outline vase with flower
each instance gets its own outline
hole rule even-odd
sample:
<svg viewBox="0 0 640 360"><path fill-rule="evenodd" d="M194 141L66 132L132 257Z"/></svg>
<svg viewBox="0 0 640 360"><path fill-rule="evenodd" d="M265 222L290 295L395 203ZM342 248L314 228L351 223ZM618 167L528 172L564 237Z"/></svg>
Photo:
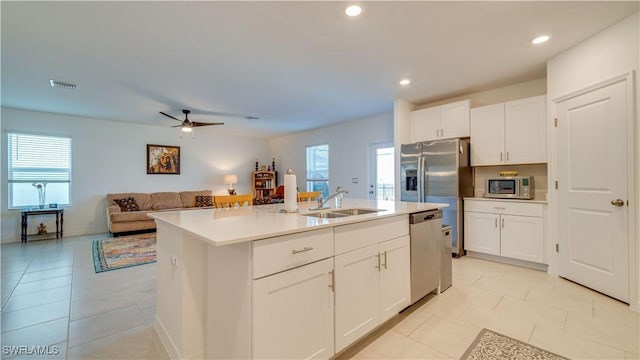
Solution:
<svg viewBox="0 0 640 360"><path fill-rule="evenodd" d="M45 182L41 182L43 183L33 183L32 185L38 192L39 209L43 209L45 207L46 197L46 187L47 183Z"/></svg>

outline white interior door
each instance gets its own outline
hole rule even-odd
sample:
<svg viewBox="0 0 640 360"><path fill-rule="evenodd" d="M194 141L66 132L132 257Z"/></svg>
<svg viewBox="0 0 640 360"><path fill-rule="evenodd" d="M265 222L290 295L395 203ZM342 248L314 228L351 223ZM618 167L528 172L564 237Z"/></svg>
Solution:
<svg viewBox="0 0 640 360"><path fill-rule="evenodd" d="M629 303L629 253L627 148L627 125L628 109L627 85L625 80L568 99L558 104L557 146L558 150L558 211L559 275L625 302Z"/></svg>

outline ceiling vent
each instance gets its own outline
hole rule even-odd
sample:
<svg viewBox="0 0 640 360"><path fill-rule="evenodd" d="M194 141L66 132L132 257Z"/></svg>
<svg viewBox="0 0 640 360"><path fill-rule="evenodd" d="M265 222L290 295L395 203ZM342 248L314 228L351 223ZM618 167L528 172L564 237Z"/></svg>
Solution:
<svg viewBox="0 0 640 360"><path fill-rule="evenodd" d="M50 84L53 88L54 87L69 89L75 89L76 87L76 85L75 84L60 82L61 81L50 80Z"/></svg>

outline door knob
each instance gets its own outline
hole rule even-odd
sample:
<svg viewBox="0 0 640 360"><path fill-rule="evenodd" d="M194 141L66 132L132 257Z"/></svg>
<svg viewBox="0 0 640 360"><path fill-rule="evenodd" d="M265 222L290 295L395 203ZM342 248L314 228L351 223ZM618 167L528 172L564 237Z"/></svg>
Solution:
<svg viewBox="0 0 640 360"><path fill-rule="evenodd" d="M615 199L617 200L612 200L611 203L612 205L620 207L624 205L624 201L621 199Z"/></svg>

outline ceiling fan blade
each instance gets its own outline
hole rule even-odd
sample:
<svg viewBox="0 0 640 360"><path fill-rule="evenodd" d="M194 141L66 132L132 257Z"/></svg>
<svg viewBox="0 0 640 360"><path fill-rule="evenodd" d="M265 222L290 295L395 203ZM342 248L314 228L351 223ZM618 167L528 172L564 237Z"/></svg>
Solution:
<svg viewBox="0 0 640 360"><path fill-rule="evenodd" d="M246 119L251 120L255 120L259 119L258 117L245 115L245 114L230 113L226 112L211 111L203 110L193 110L193 113L206 115L210 115L222 117L233 117Z"/></svg>
<svg viewBox="0 0 640 360"><path fill-rule="evenodd" d="M192 126L195 127L201 126L218 125L224 125L224 123L220 122L212 123L208 123L198 122L192 121Z"/></svg>
<svg viewBox="0 0 640 360"><path fill-rule="evenodd" d="M159 113L175 120L182 122L183 121L176 118L175 117L170 115L163 112L161 112Z"/></svg>

